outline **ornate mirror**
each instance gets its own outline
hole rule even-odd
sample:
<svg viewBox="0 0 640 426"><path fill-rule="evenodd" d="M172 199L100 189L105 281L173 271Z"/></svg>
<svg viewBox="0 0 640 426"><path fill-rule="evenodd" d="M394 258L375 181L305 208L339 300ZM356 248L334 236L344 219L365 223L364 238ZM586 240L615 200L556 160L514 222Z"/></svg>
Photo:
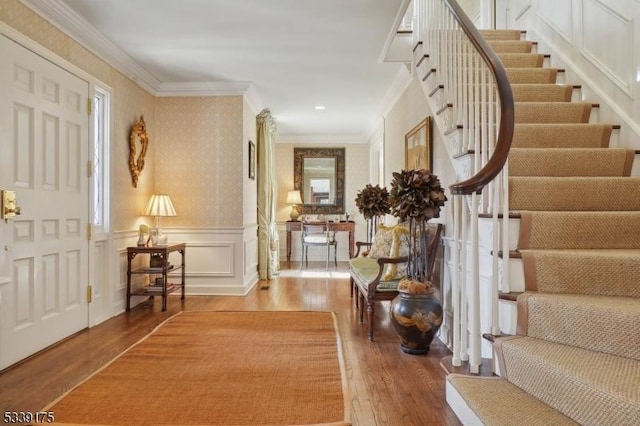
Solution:
<svg viewBox="0 0 640 426"><path fill-rule="evenodd" d="M302 209L302 214L344 214L344 188L345 166L345 148L294 148L294 189L300 190L303 202Z"/></svg>
<svg viewBox="0 0 640 426"><path fill-rule="evenodd" d="M134 188L137 187L138 178L144 167L145 157L149 141L143 115L141 115L139 120L133 125L130 132L129 147L130 152L129 159L129 166L132 178L132 183Z"/></svg>

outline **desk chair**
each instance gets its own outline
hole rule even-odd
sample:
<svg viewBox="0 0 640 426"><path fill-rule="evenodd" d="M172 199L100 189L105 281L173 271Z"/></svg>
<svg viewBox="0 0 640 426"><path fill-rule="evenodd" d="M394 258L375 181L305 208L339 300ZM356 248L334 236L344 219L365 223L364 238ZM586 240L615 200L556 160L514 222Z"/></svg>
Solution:
<svg viewBox="0 0 640 426"><path fill-rule="evenodd" d="M307 268L308 266L308 246L319 246L326 247L326 270L328 270L329 260L331 247L334 246L334 263L337 268L337 241L335 237L335 231L331 231L327 222L323 223L308 223L302 222L301 237L302 255L300 265L300 270L304 259Z"/></svg>

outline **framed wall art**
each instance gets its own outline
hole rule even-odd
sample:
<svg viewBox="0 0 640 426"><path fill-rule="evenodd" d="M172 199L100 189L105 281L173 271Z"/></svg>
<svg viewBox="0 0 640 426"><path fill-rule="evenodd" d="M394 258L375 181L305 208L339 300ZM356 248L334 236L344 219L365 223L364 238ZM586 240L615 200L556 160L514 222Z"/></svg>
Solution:
<svg viewBox="0 0 640 426"><path fill-rule="evenodd" d="M432 149L431 126L431 117L428 116L418 124L410 131L405 136L405 170L416 169L424 169L432 171Z"/></svg>
<svg viewBox="0 0 640 426"><path fill-rule="evenodd" d="M248 171L249 179L255 180L256 166L255 148L255 144L250 140L248 143L248 160L249 162L248 167L249 173Z"/></svg>

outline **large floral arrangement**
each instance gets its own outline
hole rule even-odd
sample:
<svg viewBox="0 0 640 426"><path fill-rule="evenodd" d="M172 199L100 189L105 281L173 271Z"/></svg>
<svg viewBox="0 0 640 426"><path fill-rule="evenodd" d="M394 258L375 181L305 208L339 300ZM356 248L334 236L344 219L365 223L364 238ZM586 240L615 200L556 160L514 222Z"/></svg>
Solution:
<svg viewBox="0 0 640 426"><path fill-rule="evenodd" d="M390 199L391 197L391 213L399 218L402 222L412 219L419 222L426 222L431 219L439 217L441 208L447 200L438 177L427 170L423 169L415 170L402 170L400 173L394 172L391 184Z"/></svg>
<svg viewBox="0 0 640 426"><path fill-rule="evenodd" d="M358 192L355 201L356 205L361 213L362 213L365 219L369 219L387 214L390 212L390 204L389 193L385 187L381 187L378 185L367 184L362 190Z"/></svg>
<svg viewBox="0 0 640 426"><path fill-rule="evenodd" d="M379 221L381 217L382 217L390 212L390 202L389 193L385 187L381 187L378 185L367 184L362 190L358 192L355 201L357 207L367 221L367 241L371 242Z"/></svg>
<svg viewBox="0 0 640 426"><path fill-rule="evenodd" d="M439 217L441 209L447 200L438 177L426 169L412 169L393 173L390 192L391 214L399 218L400 222L407 222L409 227L408 241L409 249L409 258L407 270L407 275L409 279L426 282L428 278L427 268L429 263L426 255L427 251L427 222L431 219Z"/></svg>

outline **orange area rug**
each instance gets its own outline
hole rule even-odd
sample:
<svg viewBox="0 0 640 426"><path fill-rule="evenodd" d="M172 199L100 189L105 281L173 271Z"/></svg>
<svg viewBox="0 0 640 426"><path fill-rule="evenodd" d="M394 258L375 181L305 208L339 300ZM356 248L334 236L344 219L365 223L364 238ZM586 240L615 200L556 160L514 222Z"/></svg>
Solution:
<svg viewBox="0 0 640 426"><path fill-rule="evenodd" d="M54 412L56 423L69 424L133 425L149 424L200 425L349 425L344 366L334 314L330 312L182 312L170 318L144 338L82 383L44 409Z"/></svg>

